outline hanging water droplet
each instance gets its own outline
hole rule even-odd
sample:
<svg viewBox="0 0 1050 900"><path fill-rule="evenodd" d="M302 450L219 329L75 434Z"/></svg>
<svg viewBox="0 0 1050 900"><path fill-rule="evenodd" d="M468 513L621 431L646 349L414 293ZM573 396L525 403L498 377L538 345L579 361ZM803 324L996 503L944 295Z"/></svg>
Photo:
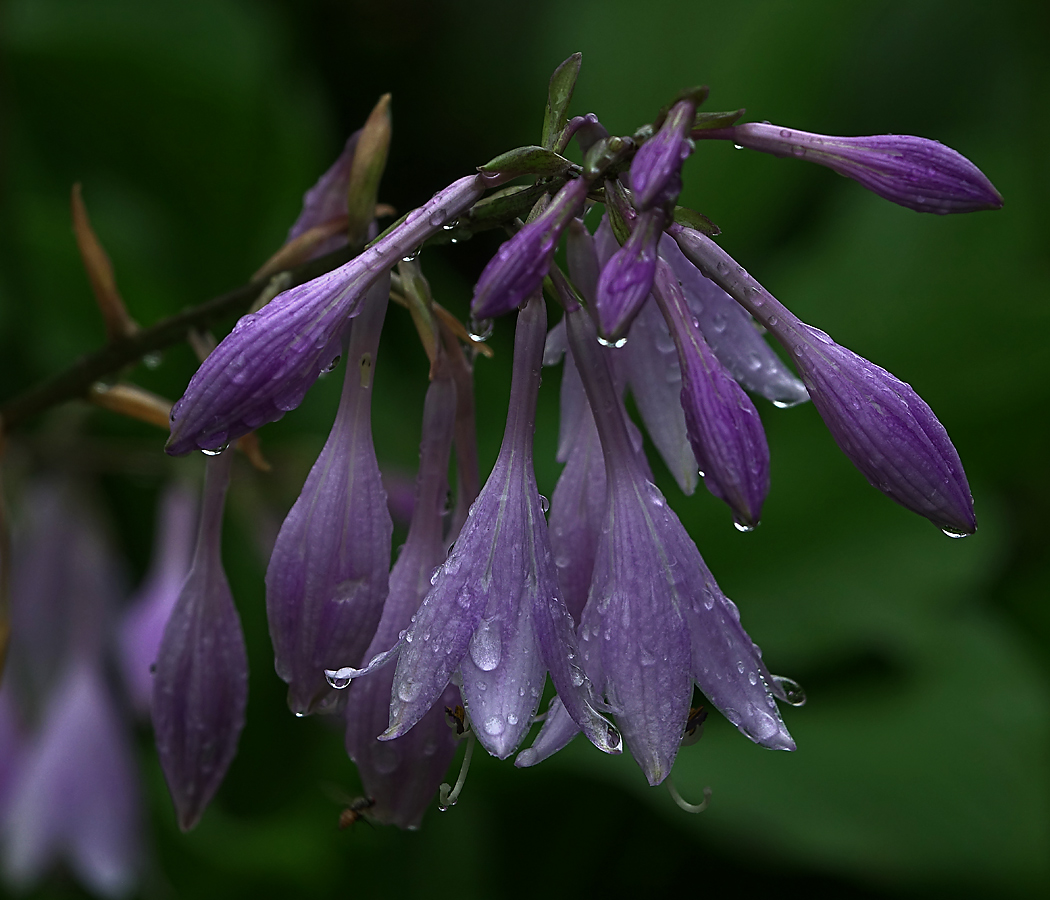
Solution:
<svg viewBox="0 0 1050 900"><path fill-rule="evenodd" d="M325 670L325 676L327 681L331 687L337 690L342 690L348 687L352 681L352 677L348 673L348 669L341 669L337 670Z"/></svg>
<svg viewBox="0 0 1050 900"><path fill-rule="evenodd" d="M327 366L322 369L320 373L322 376L330 373L336 369L341 359L341 355L336 355L333 359Z"/></svg>
<svg viewBox="0 0 1050 900"><path fill-rule="evenodd" d="M548 498L541 494L539 497L539 504L542 512L545 514L549 511L550 504Z"/></svg>
<svg viewBox="0 0 1050 900"><path fill-rule="evenodd" d="M598 342L603 346L609 348L618 349L624 347L627 342L626 336L614 341L610 341L599 335L598 338Z"/></svg>
<svg viewBox="0 0 1050 900"><path fill-rule="evenodd" d="M734 149L738 150L742 150L743 146L739 144L734 143L733 145Z"/></svg>
<svg viewBox="0 0 1050 900"><path fill-rule="evenodd" d="M793 706L803 706L806 702L806 695L804 689L796 682L792 679L773 675L772 679L776 686L785 696L788 703Z"/></svg>
<svg viewBox="0 0 1050 900"><path fill-rule="evenodd" d="M294 713L294 714L296 718L303 718L305 714L300 711L298 711Z"/></svg>
<svg viewBox="0 0 1050 900"><path fill-rule="evenodd" d="M494 327L494 319L486 319L478 320L471 315L468 335L474 342L484 342L492 335Z"/></svg>
<svg viewBox="0 0 1050 900"><path fill-rule="evenodd" d="M745 533L749 533L755 531L756 525L742 523L734 519L733 525L740 532Z"/></svg>
<svg viewBox="0 0 1050 900"><path fill-rule="evenodd" d="M955 539L964 538L971 536L971 533L948 528L942 528L941 530L947 537Z"/></svg>
<svg viewBox="0 0 1050 900"><path fill-rule="evenodd" d="M415 261L418 257L420 252L420 248L416 247L410 254L403 257L403 262L411 262Z"/></svg>
<svg viewBox="0 0 1050 900"><path fill-rule="evenodd" d="M226 443L216 448L201 449L202 454L211 457L217 456L227 450L230 444Z"/></svg>

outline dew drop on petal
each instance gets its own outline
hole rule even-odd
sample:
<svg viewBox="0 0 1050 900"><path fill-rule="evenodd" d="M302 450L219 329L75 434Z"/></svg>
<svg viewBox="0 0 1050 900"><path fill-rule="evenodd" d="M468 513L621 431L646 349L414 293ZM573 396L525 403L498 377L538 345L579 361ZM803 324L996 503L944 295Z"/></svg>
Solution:
<svg viewBox="0 0 1050 900"><path fill-rule="evenodd" d="M806 694L803 688L795 681L789 678L773 675L772 679L775 684L786 696L786 702L793 706L803 706L806 702Z"/></svg>
<svg viewBox="0 0 1050 900"><path fill-rule="evenodd" d="M469 651L472 661L481 671L491 671L498 666L501 658L501 639L500 624L498 619L487 619L480 622L478 627L470 640Z"/></svg>

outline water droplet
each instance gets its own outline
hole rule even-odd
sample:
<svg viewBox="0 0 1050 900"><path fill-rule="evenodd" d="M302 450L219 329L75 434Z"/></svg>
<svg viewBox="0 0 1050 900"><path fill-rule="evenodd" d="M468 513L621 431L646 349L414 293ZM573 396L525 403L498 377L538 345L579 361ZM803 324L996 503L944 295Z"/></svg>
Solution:
<svg viewBox="0 0 1050 900"><path fill-rule="evenodd" d="M955 539L964 538L971 536L971 533L948 528L942 528L941 530L947 537Z"/></svg>
<svg viewBox="0 0 1050 900"><path fill-rule="evenodd" d="M735 726L739 726L742 720L742 719L738 711L732 708L727 708L723 710L723 714L727 720Z"/></svg>
<svg viewBox="0 0 1050 900"><path fill-rule="evenodd" d="M598 343L607 348L619 349L625 346L628 338L626 336L614 341L610 341L599 335L598 338Z"/></svg>
<svg viewBox="0 0 1050 900"><path fill-rule="evenodd" d="M469 651L471 658L476 666L483 671L491 671L498 666L501 658L501 636L500 623L498 619L483 619L470 640Z"/></svg>
<svg viewBox="0 0 1050 900"><path fill-rule="evenodd" d="M322 369L320 373L322 376L330 373L336 369L341 359L341 355L336 355L329 364Z"/></svg>
<svg viewBox="0 0 1050 900"><path fill-rule="evenodd" d="M142 359L143 364L149 369L155 369L159 367L162 361L162 354L158 352L153 352L145 355Z"/></svg>
<svg viewBox="0 0 1050 900"><path fill-rule="evenodd" d="M294 713L294 714L296 718L303 718L305 714L302 712L298 711Z"/></svg>
<svg viewBox="0 0 1050 900"><path fill-rule="evenodd" d="M733 145L734 149L738 150L742 150L743 146L739 144L734 143Z"/></svg>
<svg viewBox="0 0 1050 900"><path fill-rule="evenodd" d="M497 716L490 716L484 723L484 729L486 733L494 737L502 734L504 730L504 724L502 719Z"/></svg>
<svg viewBox="0 0 1050 900"><path fill-rule="evenodd" d="M749 673L748 677L750 684L754 686L757 685L758 678L756 673L753 671Z"/></svg>
<svg viewBox="0 0 1050 900"><path fill-rule="evenodd" d="M806 702L806 695L804 690L798 683L791 679L773 675L772 679L777 688L784 693L787 702L793 706L803 706Z"/></svg>
<svg viewBox="0 0 1050 900"><path fill-rule="evenodd" d="M545 514L549 511L550 505L549 501L547 497L541 494L539 497L539 504L542 512Z"/></svg>
<svg viewBox="0 0 1050 900"><path fill-rule="evenodd" d="M736 665L739 674L743 674L745 670L745 666L742 661L738 661Z"/></svg>
<svg viewBox="0 0 1050 900"><path fill-rule="evenodd" d="M202 448L201 451L204 455L211 457L217 456L227 450L230 444L226 443L216 448L206 449Z"/></svg>
<svg viewBox="0 0 1050 900"><path fill-rule="evenodd" d="M754 531L757 526L753 525L742 523L734 519L733 525L740 532L745 533L749 533Z"/></svg>
<svg viewBox="0 0 1050 900"><path fill-rule="evenodd" d="M472 316L470 320L469 335L472 340L476 342L484 342L492 335L494 327L494 321L490 319L477 320Z"/></svg>
<svg viewBox="0 0 1050 900"><path fill-rule="evenodd" d="M514 726L518 723L519 720L517 716L513 714L508 714L506 718L509 725Z"/></svg>
<svg viewBox="0 0 1050 900"><path fill-rule="evenodd" d="M347 673L347 669L341 669L337 670L325 670L325 676L327 681L331 687L337 690L342 690L348 687L352 681L352 677Z"/></svg>
<svg viewBox="0 0 1050 900"><path fill-rule="evenodd" d="M397 689L397 695L401 701L408 703L412 702L418 698L422 691L422 682L406 679L398 684Z"/></svg>
<svg viewBox="0 0 1050 900"><path fill-rule="evenodd" d="M444 224L442 227L443 230L447 232L448 231L452 231L455 227L451 224Z"/></svg>

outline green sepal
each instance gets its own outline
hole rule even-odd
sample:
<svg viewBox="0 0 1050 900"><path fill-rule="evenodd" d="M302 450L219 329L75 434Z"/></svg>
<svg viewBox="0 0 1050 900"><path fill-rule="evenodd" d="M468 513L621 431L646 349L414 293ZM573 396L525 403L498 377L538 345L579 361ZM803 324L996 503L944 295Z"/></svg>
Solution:
<svg viewBox="0 0 1050 900"><path fill-rule="evenodd" d="M573 54L556 68L550 80L547 104L545 109L541 140L543 147L549 149L555 146L567 122L567 112L582 62L582 53L578 52Z"/></svg>
<svg viewBox="0 0 1050 900"><path fill-rule="evenodd" d="M706 216L690 208L680 206L676 206L673 215L674 221L682 225L712 237L721 233L720 228Z"/></svg>
<svg viewBox="0 0 1050 900"><path fill-rule="evenodd" d="M587 153L584 164L584 177L590 180L596 179L601 174L623 162L636 148L636 144L631 138L616 136L610 136L595 143Z"/></svg>
<svg viewBox="0 0 1050 900"><path fill-rule="evenodd" d="M631 233L628 217L633 211L630 202L622 185L616 180L607 180L605 184L605 203L608 216L614 235L621 245L627 240Z"/></svg>
<svg viewBox="0 0 1050 900"><path fill-rule="evenodd" d="M734 111L720 112L697 113L692 127L692 131L715 129L733 126L745 113L746 109L742 108Z"/></svg>
<svg viewBox="0 0 1050 900"><path fill-rule="evenodd" d="M477 169L484 174L500 174L508 178L514 178L526 175L532 175L540 177L552 177L565 174L578 166L552 150L534 145L515 148L499 155Z"/></svg>

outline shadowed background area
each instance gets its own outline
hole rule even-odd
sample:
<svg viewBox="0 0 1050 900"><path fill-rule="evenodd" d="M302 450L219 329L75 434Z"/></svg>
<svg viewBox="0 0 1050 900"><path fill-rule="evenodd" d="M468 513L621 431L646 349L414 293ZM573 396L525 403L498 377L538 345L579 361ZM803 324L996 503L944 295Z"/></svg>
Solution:
<svg viewBox="0 0 1050 900"><path fill-rule="evenodd" d="M0 175L0 399L7 398L101 344L104 334L69 226L69 186L78 180L132 316L144 325L241 284L282 241L309 188L385 91L393 92L394 139L380 198L403 212L505 149L538 141L549 72L574 50L584 52L572 113L597 112L611 132L632 132L686 85L710 84L709 110L747 107L747 118L830 134L912 133L946 142L979 165L1006 199L1002 211L950 217L921 215L885 202L826 169L704 142L686 165L683 203L703 211L723 229L719 242L796 314L913 385L944 422L967 468L980 524L976 537L955 542L871 489L835 446L811 405L784 411L760 402L772 454L772 490L757 532L737 534L725 508L702 488L686 499L653 454L657 478L774 671L802 682L810 702L784 713L799 752L764 752L714 714L700 743L681 752L674 776L687 799L713 787L711 809L691 817L647 784L632 760L605 758L581 741L532 770L478 756L458 807L442 815L432 808L420 832L335 827L340 808L323 786L360 792L339 731L322 720L291 718L273 668L263 601L264 553L328 432L341 378L322 380L299 410L260 433L273 473L237 469L227 517L225 563L247 636L251 673L248 722L227 781L196 831L179 835L148 730L139 734L153 845L141 896L213 898L370 894L467 898L677 891L786 897L1043 896L1050 843L1050 606L1044 517L1049 502L1045 327L1050 324L1048 7L1041 3L940 0L844 3L831 0L490 2L154 1L9 0L0 10L3 82ZM74 403L28 423L12 446L13 501L32 471L73 468L98 483L115 539L138 580L149 557L157 492L174 471L197 473L202 461L163 458L161 432ZM373 431L381 467L412 476L428 367L406 313L392 307L378 360ZM482 474L496 458L507 404L512 323L504 320L490 341L497 355L476 365ZM420 257L437 299L464 318L473 283L500 238L488 234ZM535 456L541 493L556 484L557 373L542 387ZM174 400L196 363L184 345L129 377ZM37 897L80 897L74 881L59 874Z"/></svg>

